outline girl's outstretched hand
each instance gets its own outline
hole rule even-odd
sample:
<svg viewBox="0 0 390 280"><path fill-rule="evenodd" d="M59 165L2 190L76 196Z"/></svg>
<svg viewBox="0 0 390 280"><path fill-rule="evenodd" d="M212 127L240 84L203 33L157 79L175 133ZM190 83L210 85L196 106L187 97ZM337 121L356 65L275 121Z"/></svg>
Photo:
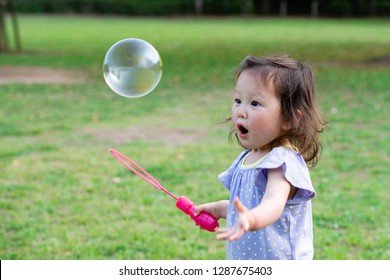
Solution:
<svg viewBox="0 0 390 280"><path fill-rule="evenodd" d="M219 228L215 231L217 232L216 238L219 240L224 240L229 239L227 240L234 241L240 239L244 234L244 233L248 231L254 223L254 218L252 214L240 201L237 197L234 200L234 205L236 208L238 212L238 221L236 225L229 229L223 229Z"/></svg>

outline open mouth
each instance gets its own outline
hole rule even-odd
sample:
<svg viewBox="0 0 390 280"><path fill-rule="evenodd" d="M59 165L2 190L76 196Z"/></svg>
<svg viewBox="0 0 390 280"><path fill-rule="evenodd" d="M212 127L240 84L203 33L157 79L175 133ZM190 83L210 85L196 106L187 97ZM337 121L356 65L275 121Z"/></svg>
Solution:
<svg viewBox="0 0 390 280"><path fill-rule="evenodd" d="M242 125L240 123L237 127L240 133L240 135L246 135L248 134L248 130Z"/></svg>

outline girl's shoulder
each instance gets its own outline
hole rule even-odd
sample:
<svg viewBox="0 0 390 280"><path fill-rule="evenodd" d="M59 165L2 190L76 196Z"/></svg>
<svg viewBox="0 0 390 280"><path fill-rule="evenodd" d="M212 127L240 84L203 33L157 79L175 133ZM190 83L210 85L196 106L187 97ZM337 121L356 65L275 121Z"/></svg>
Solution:
<svg viewBox="0 0 390 280"><path fill-rule="evenodd" d="M286 180L290 182L292 186L298 188L297 193L292 201L288 203L295 203L304 200L312 199L315 195L315 191L312 184L308 168L302 156L295 149L288 147L276 147L262 159L256 166L252 166L249 168L242 168L241 162L250 151L249 150L245 150L238 156L227 170L218 175L220 181L226 188L230 190L230 184L236 171L243 172L253 172L253 174L262 174L266 173L266 169L282 168ZM261 172L256 172L256 170L264 170Z"/></svg>
<svg viewBox="0 0 390 280"><path fill-rule="evenodd" d="M260 168L277 168L283 165L290 165L299 167L304 169L308 169L305 161L301 154L296 150L292 147L287 147L281 146L283 147L278 147L274 148L271 152L264 157L264 159L259 165Z"/></svg>
<svg viewBox="0 0 390 280"><path fill-rule="evenodd" d="M311 181L309 170L304 159L299 152L289 147L277 147L272 150L264 159L257 168L266 169L282 168L284 175L286 179L290 184L298 189L298 191L294 198L294 202L310 199L315 197L315 191Z"/></svg>
<svg viewBox="0 0 390 280"><path fill-rule="evenodd" d="M286 163L290 164L288 165L294 164L298 165L304 168L307 168L306 164L302 156L294 148L290 147L286 147L282 146L283 147L278 147L273 149L266 155L255 163L245 167L245 169L268 168L277 168ZM243 162L250 152L250 150L244 150L234 160L229 168L230 170L235 169L238 167L242 167Z"/></svg>

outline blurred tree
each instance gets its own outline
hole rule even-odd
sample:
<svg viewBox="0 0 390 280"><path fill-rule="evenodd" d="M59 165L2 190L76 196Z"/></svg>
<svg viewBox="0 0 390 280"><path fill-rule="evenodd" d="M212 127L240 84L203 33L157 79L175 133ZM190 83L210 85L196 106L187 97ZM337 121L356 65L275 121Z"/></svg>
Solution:
<svg viewBox="0 0 390 280"><path fill-rule="evenodd" d="M284 17L287 16L287 9L288 7L287 0L281 0L280 3L280 16Z"/></svg>
<svg viewBox="0 0 390 280"><path fill-rule="evenodd" d="M270 0L263 0L262 3L262 11L264 12L261 12L265 15L271 14L270 13L270 9L271 5L270 4Z"/></svg>
<svg viewBox="0 0 390 280"><path fill-rule="evenodd" d="M18 11L24 13L72 13L91 14L146 15L158 16L171 15L187 15L191 14L204 15L233 15L248 14L272 16L310 16L314 17L321 16L386 16L390 15L390 0L280 0L276 1L266 0L8 0L10 2L14 2L18 3ZM7 0L0 0L4 2Z"/></svg>
<svg viewBox="0 0 390 280"><path fill-rule="evenodd" d="M312 0L311 3L311 11L310 13L312 17L317 17L319 13L319 0Z"/></svg>
<svg viewBox="0 0 390 280"><path fill-rule="evenodd" d="M376 10L377 0L370 0L369 7L369 14L372 16L376 15Z"/></svg>
<svg viewBox="0 0 390 280"><path fill-rule="evenodd" d="M0 52L6 52L10 50L10 46L8 40L6 24L6 16L8 12L11 14L12 25L14 33L15 47L16 52L21 50L21 45L19 29L16 12L16 6L14 2L15 1L0 0Z"/></svg>
<svg viewBox="0 0 390 280"><path fill-rule="evenodd" d="M0 1L0 51L3 52L8 50L8 43L5 25L5 18L6 2L4 1Z"/></svg>
<svg viewBox="0 0 390 280"><path fill-rule="evenodd" d="M203 0L193 0L194 2L194 6L195 12L197 15L201 15L203 10Z"/></svg>
<svg viewBox="0 0 390 280"><path fill-rule="evenodd" d="M332 16L342 17L346 16L350 16L352 11L352 6L349 0L331 0L328 5L327 8L327 13Z"/></svg>
<svg viewBox="0 0 390 280"><path fill-rule="evenodd" d="M230 11L230 0L224 0L223 3L223 14L228 15Z"/></svg>

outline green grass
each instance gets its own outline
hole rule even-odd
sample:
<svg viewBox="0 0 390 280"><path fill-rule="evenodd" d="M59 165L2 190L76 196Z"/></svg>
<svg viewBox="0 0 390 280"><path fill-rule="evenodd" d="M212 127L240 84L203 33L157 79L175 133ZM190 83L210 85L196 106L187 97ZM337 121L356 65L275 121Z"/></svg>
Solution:
<svg viewBox="0 0 390 280"><path fill-rule="evenodd" d="M43 85L8 84L0 87L0 259L225 259L224 243L215 241L215 235L196 229L190 219L176 209L173 200L130 173L109 154L109 148L114 148L135 159L174 194L187 196L197 203L227 198L228 193L217 180L217 175L228 167L241 149L227 142L228 125L217 124L230 114L232 83L231 76L234 68L247 54L260 55L287 53L312 63L316 73L318 96L330 125L324 137L324 153L318 166L310 172L318 194L314 203L315 259L390 259L390 195L387 190L390 185L389 171L390 161L390 109L389 21L383 20L229 19L180 19L98 18L21 16L19 20L24 52L0 54L0 66L36 66L83 70L90 76L86 83L70 85ZM147 40L158 49L163 60L163 77L156 90L144 98L128 99L115 95L105 84L102 77L102 63L105 53L112 44L125 37L137 37ZM138 139L123 132L137 130ZM378 58L383 58L384 63L371 63Z"/></svg>

